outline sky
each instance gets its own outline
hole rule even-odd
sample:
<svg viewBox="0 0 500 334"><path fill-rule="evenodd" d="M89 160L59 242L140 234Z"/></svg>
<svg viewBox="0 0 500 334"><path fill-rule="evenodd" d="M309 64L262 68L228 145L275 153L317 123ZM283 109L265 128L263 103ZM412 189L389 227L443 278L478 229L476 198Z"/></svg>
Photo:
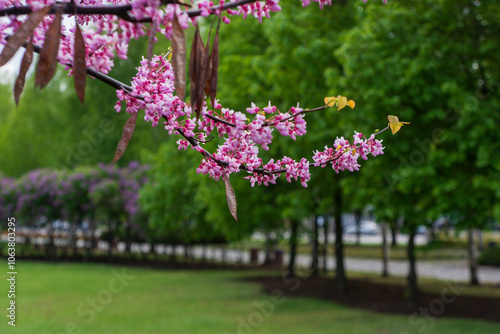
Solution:
<svg viewBox="0 0 500 334"><path fill-rule="evenodd" d="M2 83L6 83L6 84L10 83L14 84L15 79L19 69L22 57L24 53L24 48L21 48L16 54L7 64L2 67L0 67L0 82ZM0 46L0 49L3 50L3 46ZM34 69L30 68L30 72Z"/></svg>

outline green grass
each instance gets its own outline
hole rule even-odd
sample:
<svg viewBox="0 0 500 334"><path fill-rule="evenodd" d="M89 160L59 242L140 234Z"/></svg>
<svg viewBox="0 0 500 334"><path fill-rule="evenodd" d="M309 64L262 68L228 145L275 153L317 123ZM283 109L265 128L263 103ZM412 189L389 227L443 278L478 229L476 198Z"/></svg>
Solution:
<svg viewBox="0 0 500 334"><path fill-rule="evenodd" d="M17 264L17 289L16 294L17 316L15 329L7 325L6 316L1 317L0 333L40 333L44 334L82 333L179 333L186 334L197 333L210 334L239 333L274 333L298 334L307 333L364 333L416 333L423 328L423 323L412 326L409 321L409 316L384 315L345 307L331 302L304 298L282 298L276 304L271 301L270 296L263 293L257 284L244 282L238 279L250 275L257 275L263 272L209 271L159 271L147 269L126 268L125 272L133 277L120 292L110 293L110 285L114 276L113 271L121 272L123 268L103 265L71 264L54 264L23 262ZM455 319L438 319L425 324L425 333L500 333L500 324L483 321ZM5 310L8 304L6 279L2 279L0 285L1 307ZM96 312L86 304L96 298L103 302L96 301ZM257 309L259 304L268 305L264 314ZM7 269L6 263L2 259L0 267ZM115 284L111 288L118 289L121 284Z"/></svg>

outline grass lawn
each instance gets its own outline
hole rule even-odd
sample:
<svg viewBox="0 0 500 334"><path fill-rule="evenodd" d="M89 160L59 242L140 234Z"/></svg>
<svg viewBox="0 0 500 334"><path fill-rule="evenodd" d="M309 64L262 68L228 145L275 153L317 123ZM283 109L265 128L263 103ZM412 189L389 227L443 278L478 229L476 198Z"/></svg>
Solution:
<svg viewBox="0 0 500 334"><path fill-rule="evenodd" d="M500 324L483 321L458 319L416 320L406 316L387 315L352 309L326 301L304 298L291 299L280 296L279 291L274 295L265 295L257 284L240 281L239 278L263 273L246 271L161 271L90 264L57 264L18 262L16 288L16 328L9 326L4 315L0 325L0 333L39 333L43 334L76 333L179 333L183 334L200 333L207 334L246 333L298 333L361 333L365 334L376 333L445 333L500 333ZM8 302L7 293L8 287L5 278L0 283L0 301L5 315ZM6 276L7 268L5 260L0 260L0 267L5 268L2 278Z"/></svg>

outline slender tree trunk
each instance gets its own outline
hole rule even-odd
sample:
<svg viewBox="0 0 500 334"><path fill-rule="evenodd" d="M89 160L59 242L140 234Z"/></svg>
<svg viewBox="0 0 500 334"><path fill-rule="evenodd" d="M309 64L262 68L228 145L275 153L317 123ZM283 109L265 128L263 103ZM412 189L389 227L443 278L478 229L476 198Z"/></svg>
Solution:
<svg viewBox="0 0 500 334"><path fill-rule="evenodd" d="M129 258L131 246L131 227L130 222L128 222L126 223L125 232L125 253Z"/></svg>
<svg viewBox="0 0 500 334"><path fill-rule="evenodd" d="M49 222L47 231L48 235L48 241L46 249L46 258L50 261L54 261L56 257L56 252L54 238L54 230L52 224L52 222Z"/></svg>
<svg viewBox="0 0 500 334"><path fill-rule="evenodd" d="M335 222L335 246L336 268L336 279L338 293L347 294L348 290L347 278L346 277L344 262L344 247L342 237L343 239L342 212L342 189L337 185L335 192L335 216L334 214Z"/></svg>
<svg viewBox="0 0 500 334"><path fill-rule="evenodd" d="M186 244L183 245L184 253L184 261L187 262L188 262L189 258L189 252L188 245Z"/></svg>
<svg viewBox="0 0 500 334"><path fill-rule="evenodd" d="M177 245L173 244L171 246L171 251L170 258L172 262L176 262L176 246Z"/></svg>
<svg viewBox="0 0 500 334"><path fill-rule="evenodd" d="M316 276L319 274L318 273L319 241L318 239L319 235L318 217L316 214L313 218L313 232L312 255L311 272L311 276Z"/></svg>
<svg viewBox="0 0 500 334"><path fill-rule="evenodd" d="M153 239L150 244L150 248L149 253L153 255L153 261L156 263L158 259L158 254L156 250L156 240Z"/></svg>
<svg viewBox="0 0 500 334"><path fill-rule="evenodd" d="M383 252L382 265L383 266L382 275L384 277L389 277L388 266L389 250L389 246L387 240L388 225L386 222L382 222L382 254Z"/></svg>
<svg viewBox="0 0 500 334"><path fill-rule="evenodd" d="M290 223L291 225L290 245L290 255L288 267L288 275L291 276L296 276L295 267L296 258L297 246L298 235L299 221L296 219L292 219Z"/></svg>
<svg viewBox="0 0 500 334"><path fill-rule="evenodd" d="M268 265L272 263L272 255L271 257L272 249L272 245L271 235L269 231L266 232L265 249L264 254L265 254L264 258L264 262L263 265Z"/></svg>
<svg viewBox="0 0 500 334"><path fill-rule="evenodd" d="M361 209L360 211L359 209L355 211L356 221L355 220L356 228L356 240L355 244L358 246L360 246L361 242Z"/></svg>
<svg viewBox="0 0 500 334"><path fill-rule="evenodd" d="M97 246L97 242L95 236L95 228L96 222L92 219L90 219L89 229L87 233L88 241L85 245L86 249L85 256L85 261L89 261L92 250Z"/></svg>
<svg viewBox="0 0 500 334"><path fill-rule="evenodd" d="M390 227L391 233L391 248L393 248L397 247L397 226L395 225L391 225L391 229Z"/></svg>
<svg viewBox="0 0 500 334"><path fill-rule="evenodd" d="M207 254L207 247L204 243L202 246L202 255L201 260L202 262L206 262Z"/></svg>
<svg viewBox="0 0 500 334"><path fill-rule="evenodd" d="M222 264L225 264L226 262L226 247L227 246L223 245L222 244L221 257Z"/></svg>
<svg viewBox="0 0 500 334"><path fill-rule="evenodd" d="M115 242L115 233L116 233L113 222L110 222L109 225L109 229L110 233L109 238L108 259L108 261L110 261L112 260L114 244Z"/></svg>
<svg viewBox="0 0 500 334"><path fill-rule="evenodd" d="M323 229L324 231L324 246L322 250L323 250L323 273L326 275L328 267L327 269L328 244L328 228L329 226L328 219L325 218L324 221Z"/></svg>
<svg viewBox="0 0 500 334"><path fill-rule="evenodd" d="M410 295L410 300L414 305L418 305L419 301L419 294L417 284L416 260L415 253L415 243L416 227L412 224L410 228L408 244L407 248L407 252L409 263L408 286L409 291Z"/></svg>
<svg viewBox="0 0 500 334"><path fill-rule="evenodd" d="M469 263L470 281L470 285L479 285L479 281L477 271L477 259L475 246L474 239L474 231L471 227L468 230L468 259Z"/></svg>
<svg viewBox="0 0 500 334"><path fill-rule="evenodd" d="M430 243L437 241L436 234L436 229L434 225L435 224L431 224L431 226L429 228L428 244L432 244Z"/></svg>
<svg viewBox="0 0 500 334"><path fill-rule="evenodd" d="M481 229L479 229L477 230L478 240L478 250L479 254L483 252L484 248L483 239L483 233Z"/></svg>
<svg viewBox="0 0 500 334"><path fill-rule="evenodd" d="M70 240L71 240L72 256L76 259L78 255L77 242L78 242L77 229L77 225L81 223L81 220L78 220L78 222L73 222L71 226L71 230L70 235L71 235Z"/></svg>

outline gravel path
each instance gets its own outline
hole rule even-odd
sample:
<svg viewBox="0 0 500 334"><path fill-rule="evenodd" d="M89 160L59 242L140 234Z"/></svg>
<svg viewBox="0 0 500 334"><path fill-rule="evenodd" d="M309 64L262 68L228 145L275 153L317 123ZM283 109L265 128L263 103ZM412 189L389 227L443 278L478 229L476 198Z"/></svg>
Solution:
<svg viewBox="0 0 500 334"><path fill-rule="evenodd" d="M469 274L467 261L459 260L452 260L448 261L417 261L417 273L420 277L435 278L443 280L462 281L467 282L469 279ZM377 259L347 258L345 264L347 271L377 273L382 273L382 261ZM496 267L479 266L478 273L480 282L500 284L500 268ZM390 260L388 265L389 275L405 277L408 272L408 262L403 260ZM250 256L248 251L245 252L228 248L225 252L225 260L228 262L233 262L250 263ZM300 267L309 267L311 262L310 256L302 255L298 255L296 264ZM222 251L219 249L207 251L208 258L222 260ZM327 267L330 271L335 268L335 259L332 255L327 258ZM201 248L195 247L194 252L194 257L201 257L202 252ZM262 263L264 259L264 254L261 250L259 253L259 263ZM288 255L284 253L284 263L286 264L288 260ZM319 262L321 266L323 260L321 256Z"/></svg>

